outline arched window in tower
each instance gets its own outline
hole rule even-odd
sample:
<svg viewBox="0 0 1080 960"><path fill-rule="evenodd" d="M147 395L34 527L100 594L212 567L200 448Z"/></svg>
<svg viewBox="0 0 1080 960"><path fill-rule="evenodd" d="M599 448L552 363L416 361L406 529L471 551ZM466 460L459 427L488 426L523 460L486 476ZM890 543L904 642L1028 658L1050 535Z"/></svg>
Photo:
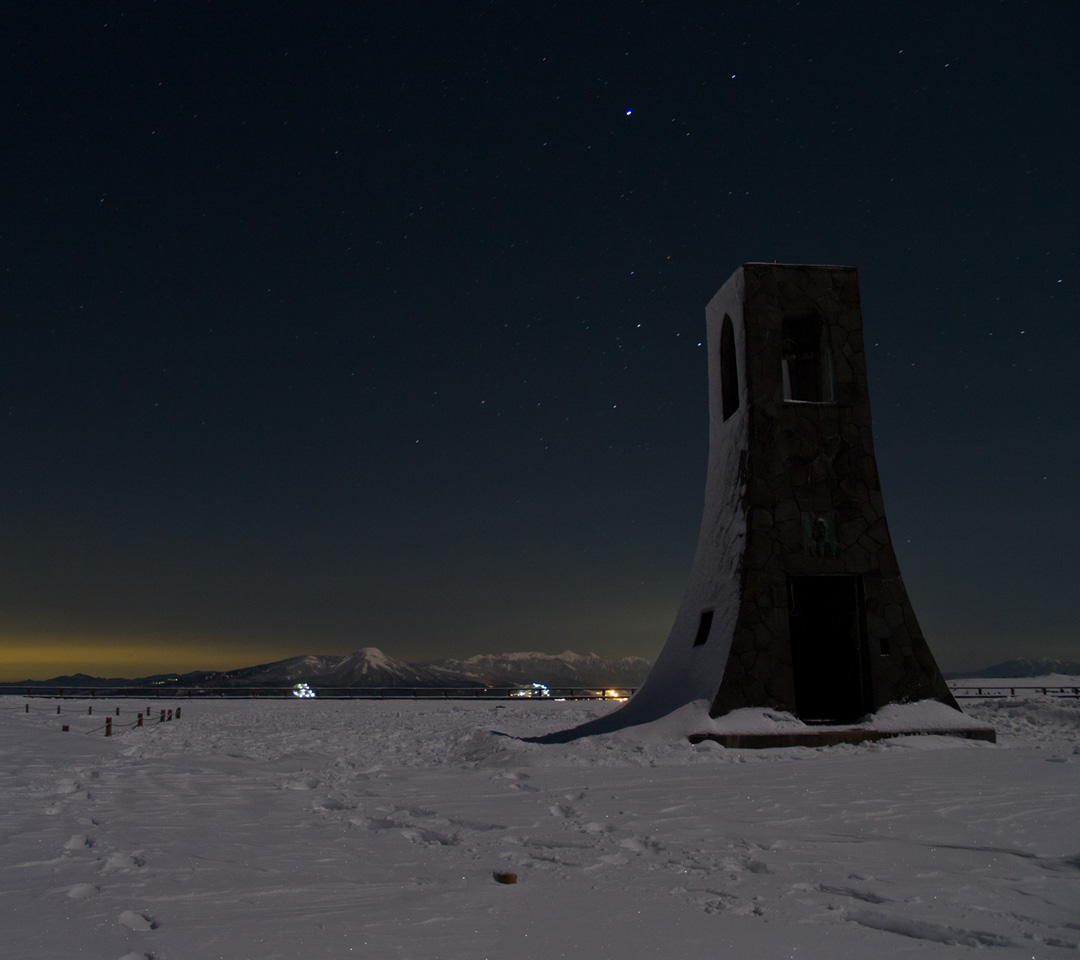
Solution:
<svg viewBox="0 0 1080 960"><path fill-rule="evenodd" d="M785 318L782 323L782 372L784 396L785 401L830 403L835 401L835 378L826 327L819 316L804 314Z"/></svg>
<svg viewBox="0 0 1080 960"><path fill-rule="evenodd" d="M720 363L722 415L724 421L730 418L739 408L739 390L735 343L733 325L729 316L725 314L722 325L720 339Z"/></svg>

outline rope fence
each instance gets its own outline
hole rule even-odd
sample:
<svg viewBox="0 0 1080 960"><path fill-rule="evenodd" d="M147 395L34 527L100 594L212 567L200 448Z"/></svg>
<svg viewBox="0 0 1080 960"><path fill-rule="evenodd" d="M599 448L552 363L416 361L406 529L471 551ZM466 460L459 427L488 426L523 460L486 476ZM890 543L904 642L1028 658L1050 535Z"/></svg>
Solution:
<svg viewBox="0 0 1080 960"><path fill-rule="evenodd" d="M103 731L105 736L112 736L115 729L144 727L155 722L153 707L147 706L145 713L139 712L132 721L124 723L115 721L114 716L106 715L103 724L81 732L88 736ZM173 709L161 708L156 718L157 723L171 722L174 718L180 720L182 713L182 708L178 706ZM54 714L51 708L39 707L35 704L27 703L24 706L24 714ZM60 732L70 732L70 724L63 724ZM56 704L55 715L59 716L62 712L62 705ZM94 716L92 703L88 708L85 716ZM115 709L115 717L120 717L121 709L118 705Z"/></svg>
<svg viewBox="0 0 1080 960"><path fill-rule="evenodd" d="M1017 691L1023 691L1022 695L1035 693L1047 696L1080 699L1080 686L1036 686L1014 685L954 685L950 684L949 688L956 699L983 699L1017 697Z"/></svg>

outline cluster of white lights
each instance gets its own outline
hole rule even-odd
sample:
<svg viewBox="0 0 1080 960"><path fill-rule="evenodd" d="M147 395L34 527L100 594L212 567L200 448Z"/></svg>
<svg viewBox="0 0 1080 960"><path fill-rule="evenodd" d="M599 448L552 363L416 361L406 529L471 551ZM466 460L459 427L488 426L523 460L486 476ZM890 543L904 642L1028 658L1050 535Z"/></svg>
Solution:
<svg viewBox="0 0 1080 960"><path fill-rule="evenodd" d="M541 683L533 682L529 688L524 688L514 691L511 696L518 697L550 697L549 687Z"/></svg>
<svg viewBox="0 0 1080 960"><path fill-rule="evenodd" d="M306 683L299 683L293 686L292 692L293 696L299 698L315 698L316 695L313 689Z"/></svg>

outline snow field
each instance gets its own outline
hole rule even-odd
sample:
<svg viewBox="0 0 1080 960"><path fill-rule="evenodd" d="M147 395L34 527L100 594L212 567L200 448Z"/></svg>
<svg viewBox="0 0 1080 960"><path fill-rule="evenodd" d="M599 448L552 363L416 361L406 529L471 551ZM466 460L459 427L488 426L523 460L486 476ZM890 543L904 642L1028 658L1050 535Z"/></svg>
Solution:
<svg viewBox="0 0 1080 960"><path fill-rule="evenodd" d="M855 746L754 751L688 744L683 733L703 718L680 714L646 727L562 745L526 744L514 738L568 727L611 709L611 704L354 701L187 701L180 721L126 728L144 702L87 702L46 700L0 697L0 912L4 919L4 955L21 960L178 960L182 958L399 958L716 957L779 958L956 957L989 948L999 958L1080 957L1080 703L1040 697L964 704L968 713L997 727L998 745L942 737L908 737ZM122 709L113 738L96 729L117 705ZM516 872L515 885L495 883L494 871Z"/></svg>

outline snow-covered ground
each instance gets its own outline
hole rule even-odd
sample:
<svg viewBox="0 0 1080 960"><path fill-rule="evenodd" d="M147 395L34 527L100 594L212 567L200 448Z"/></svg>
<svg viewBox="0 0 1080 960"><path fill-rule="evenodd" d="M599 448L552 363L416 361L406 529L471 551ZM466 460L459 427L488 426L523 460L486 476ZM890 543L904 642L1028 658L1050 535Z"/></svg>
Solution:
<svg viewBox="0 0 1080 960"><path fill-rule="evenodd" d="M1000 958L1080 958L1080 701L1035 697L964 702L970 715L996 725L998 744L939 737L908 737L857 746L750 751L686 742L687 713L647 727L556 746L514 739L561 729L611 709L611 705L549 702L187 701L180 721L125 727L147 703L88 701L58 701L0 697L0 956L14 960L176 960L367 957L445 960L591 958L812 958L957 957L984 950ZM110 739L99 729L107 712L118 727ZM496 883L495 871L516 873L517 884Z"/></svg>

